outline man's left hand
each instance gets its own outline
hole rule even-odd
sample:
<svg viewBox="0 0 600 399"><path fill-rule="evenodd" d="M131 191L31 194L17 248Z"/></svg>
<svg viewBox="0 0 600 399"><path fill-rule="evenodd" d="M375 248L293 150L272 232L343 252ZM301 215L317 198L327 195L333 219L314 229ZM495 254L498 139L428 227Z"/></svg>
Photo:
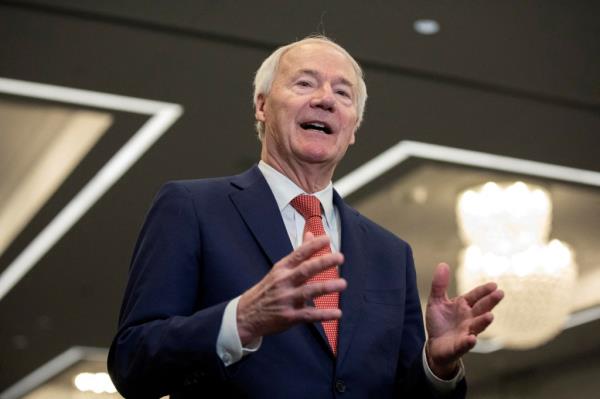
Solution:
<svg viewBox="0 0 600 399"><path fill-rule="evenodd" d="M450 273L449 266L441 262L437 267L434 274L431 291L428 301L426 312L426 326L428 337L426 352L428 364L435 375L443 379L452 379L458 370L460 358L475 346L478 334L485 330L489 326L493 319L491 311L500 301L504 295L503 291L499 290L496 284L492 282L479 286L465 294L454 298L448 298L447 291L450 280Z"/></svg>

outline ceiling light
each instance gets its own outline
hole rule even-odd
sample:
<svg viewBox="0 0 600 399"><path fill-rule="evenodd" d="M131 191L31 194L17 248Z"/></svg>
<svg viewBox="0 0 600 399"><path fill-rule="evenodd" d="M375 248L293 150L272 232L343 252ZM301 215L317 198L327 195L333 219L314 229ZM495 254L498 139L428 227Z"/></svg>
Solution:
<svg viewBox="0 0 600 399"><path fill-rule="evenodd" d="M412 199L414 203L421 205L423 204L427 201L429 193L428 192L427 188L421 185L418 185L412 189L410 194Z"/></svg>
<svg viewBox="0 0 600 399"><path fill-rule="evenodd" d="M437 21L430 19L419 19L414 22L413 27L416 32L420 34L427 35L432 35L438 33L440 29L440 25Z"/></svg>
<svg viewBox="0 0 600 399"><path fill-rule="evenodd" d="M77 389L82 392L92 392L97 394L104 393L115 393L116 389L113 384L108 374L103 372L97 373L86 373L80 373L76 376L74 380L74 384Z"/></svg>
<svg viewBox="0 0 600 399"><path fill-rule="evenodd" d="M549 241L552 207L548 193L540 187L529 186L522 182L506 185L489 182L484 185L464 191L459 197L456 209L461 238L467 246L462 252L460 265L456 272L459 291L463 293L483 283L495 281L505 293L505 298L494 311L495 321L481 336L499 343L508 348L523 349L538 346L548 341L561 331L571 308L571 298L577 275L573 252L567 245L556 239Z"/></svg>

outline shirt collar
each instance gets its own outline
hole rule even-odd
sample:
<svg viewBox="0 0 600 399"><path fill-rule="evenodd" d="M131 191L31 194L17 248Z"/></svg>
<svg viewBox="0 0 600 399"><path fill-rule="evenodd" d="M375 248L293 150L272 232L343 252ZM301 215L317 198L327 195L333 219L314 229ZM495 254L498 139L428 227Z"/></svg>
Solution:
<svg viewBox="0 0 600 399"><path fill-rule="evenodd" d="M261 160L258 165L259 170L261 171L274 195L276 201L280 212L283 212L284 208L289 205L292 199L301 194L306 194L302 189L295 184L292 180ZM330 182L323 190L311 194L318 198L322 205L325 217L329 224L334 216L333 197L333 187L332 182Z"/></svg>

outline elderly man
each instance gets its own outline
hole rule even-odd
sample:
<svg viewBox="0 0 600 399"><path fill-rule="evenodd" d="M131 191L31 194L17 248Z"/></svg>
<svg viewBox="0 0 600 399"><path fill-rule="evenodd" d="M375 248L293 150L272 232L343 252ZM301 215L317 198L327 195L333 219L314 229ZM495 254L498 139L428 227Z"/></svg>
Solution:
<svg viewBox="0 0 600 399"><path fill-rule="evenodd" d="M262 150L260 164L237 176L206 180L175 182L164 185L150 210L135 249L118 331L109 354L109 369L119 391L126 397L173 397L323 398L464 397L466 388L461 357L475 345L476 336L492 322L491 311L503 296L492 282L454 299L446 297L450 269L443 263L436 268L426 314L428 338L426 344L411 250L407 244L349 207L332 188L331 179L338 163L354 140L365 107L366 89L359 64L342 48L325 37L308 38L280 48L264 61L256 74L254 104Z"/></svg>

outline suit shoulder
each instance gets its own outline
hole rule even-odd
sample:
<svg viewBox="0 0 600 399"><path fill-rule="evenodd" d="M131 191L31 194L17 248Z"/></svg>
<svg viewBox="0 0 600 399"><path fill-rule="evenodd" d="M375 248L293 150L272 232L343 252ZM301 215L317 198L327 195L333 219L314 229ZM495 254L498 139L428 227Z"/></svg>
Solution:
<svg viewBox="0 0 600 399"><path fill-rule="evenodd" d="M231 183L233 177L219 177L215 178L194 179L184 180L175 180L169 181L163 184L157 196L167 195L171 196L176 195L188 196L194 199L212 198L224 195L232 191L233 187Z"/></svg>
<svg viewBox="0 0 600 399"><path fill-rule="evenodd" d="M168 181L161 186L161 191L165 190L168 191L179 191L184 190L191 194L201 193L205 191L212 191L219 188L225 188L230 186L231 177L219 177L217 178L189 179L187 180L176 180Z"/></svg>
<svg viewBox="0 0 600 399"><path fill-rule="evenodd" d="M219 177L198 179L169 181L162 186L161 192L186 192L194 198L212 198L221 196L233 192L250 185L263 178L256 166L238 175Z"/></svg>

